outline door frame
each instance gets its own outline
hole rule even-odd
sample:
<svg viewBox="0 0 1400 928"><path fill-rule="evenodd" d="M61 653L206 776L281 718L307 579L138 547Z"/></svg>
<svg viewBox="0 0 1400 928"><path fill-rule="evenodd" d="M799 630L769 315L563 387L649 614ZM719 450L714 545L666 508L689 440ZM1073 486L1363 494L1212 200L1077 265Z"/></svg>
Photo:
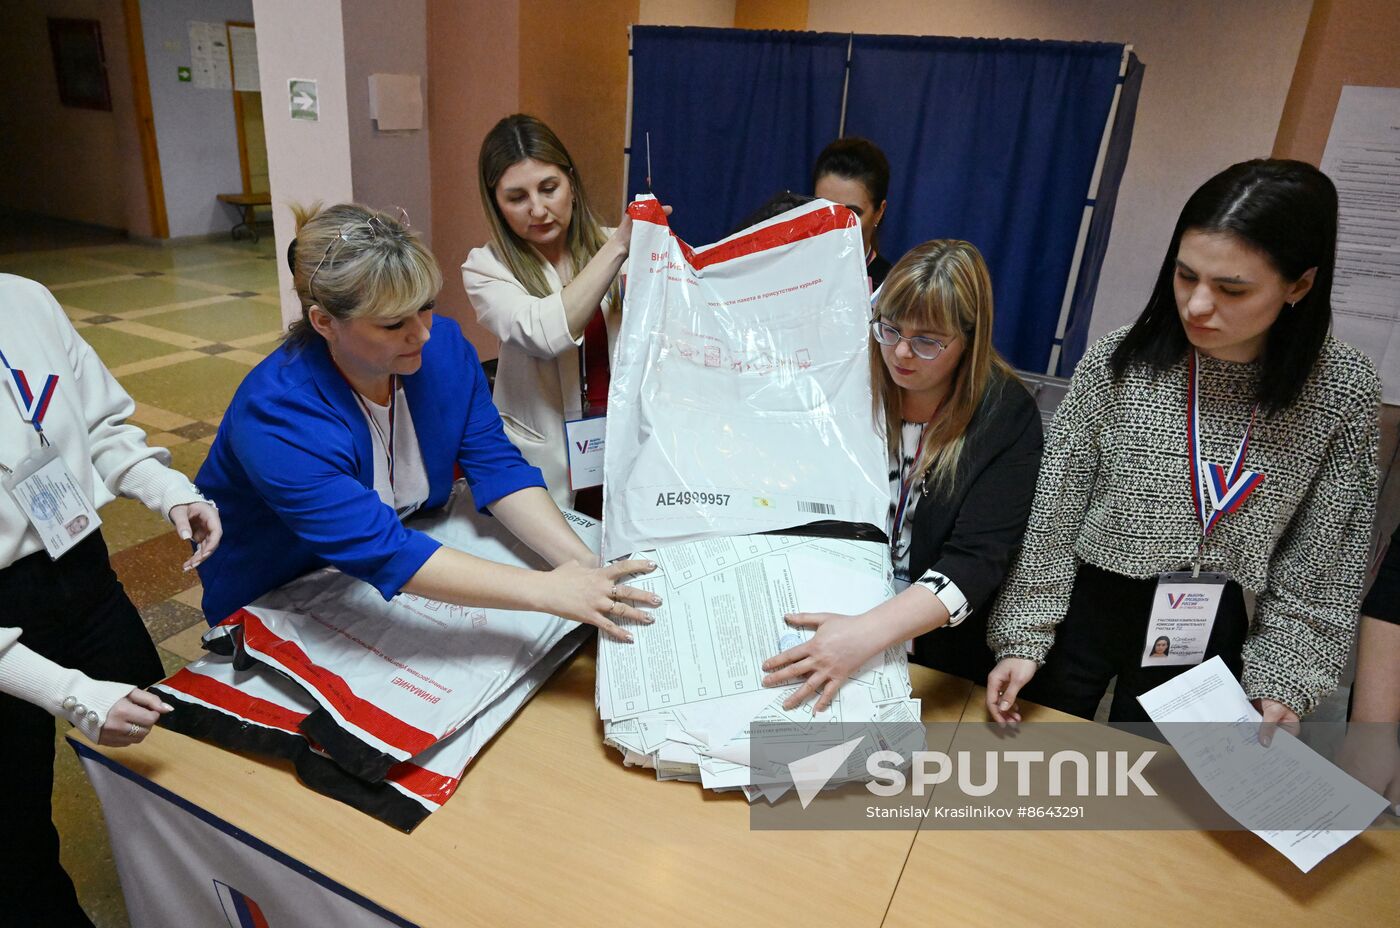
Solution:
<svg viewBox="0 0 1400 928"><path fill-rule="evenodd" d="M152 233L157 240L169 238L169 229L151 97L139 0L123 0L123 7L134 100Z"/></svg>

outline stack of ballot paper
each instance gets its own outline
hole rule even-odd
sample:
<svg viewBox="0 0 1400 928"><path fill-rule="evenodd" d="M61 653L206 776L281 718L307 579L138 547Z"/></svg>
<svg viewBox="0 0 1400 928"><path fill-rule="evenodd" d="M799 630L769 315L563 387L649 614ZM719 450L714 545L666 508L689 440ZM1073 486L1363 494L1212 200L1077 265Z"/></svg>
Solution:
<svg viewBox="0 0 1400 928"><path fill-rule="evenodd" d="M762 661L811 637L812 631L793 628L782 618L789 612L860 613L891 596L888 550L883 543L788 535L752 535L683 543L640 553L658 563L657 571L632 580L632 585L663 597L651 625L629 626L636 643L627 644L600 637L597 701L607 744L622 752L626 763L654 768L658 779L697 781L709 790L743 789L748 798L775 800L794 785L791 771L774 768L774 756L804 757L866 733L862 747L829 785L865 778L863 758L872 750L922 737L919 700L912 699L905 651L900 644L877 655L842 687L830 708L814 714L815 698L789 712L781 706L797 687L764 688ZM785 751L775 749L774 738L792 741Z"/></svg>
<svg viewBox="0 0 1400 928"><path fill-rule="evenodd" d="M409 831L450 797L472 759L586 638L589 631L570 621L538 613L463 607L401 594L386 602L370 585L328 568L297 579L235 614L204 636L210 654L155 686L176 710L161 721L165 726L226 747L291 759L305 785ZM540 567L538 559L494 520L478 514L464 485L443 513L416 521L413 526L449 546L495 562ZM566 512L578 535L596 551L599 527L590 519Z"/></svg>

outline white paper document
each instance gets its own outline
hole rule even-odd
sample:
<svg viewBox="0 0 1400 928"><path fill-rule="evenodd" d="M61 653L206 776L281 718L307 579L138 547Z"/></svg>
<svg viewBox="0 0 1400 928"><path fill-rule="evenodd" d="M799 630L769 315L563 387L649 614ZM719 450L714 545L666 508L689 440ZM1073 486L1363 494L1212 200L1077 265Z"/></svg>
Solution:
<svg viewBox="0 0 1400 928"><path fill-rule="evenodd" d="M203 89L218 89L227 90L232 88L228 35L226 25L220 22L188 21L188 31L190 46L192 81L195 87Z"/></svg>
<svg viewBox="0 0 1400 928"><path fill-rule="evenodd" d="M842 687L831 707L817 714L814 698L790 711L781 706L799 684L765 689L761 662L811 636L812 632L787 625L783 617L790 612L860 613L891 596L891 574L886 547L880 543L808 537L758 535L683 543L642 553L659 564L658 571L630 582L664 597L652 625L632 627L634 644L599 639L597 699L607 741L633 763L654 767L659 778L698 781L708 790L743 789L747 798L774 801L785 793L784 772L763 759L787 753L807 754L849 739L853 732L871 735L831 786L861 775L865 756L872 750L902 742L913 726L921 740L919 702L911 699L906 655L899 645L877 655ZM762 750L750 751L756 739L763 739Z"/></svg>
<svg viewBox="0 0 1400 928"><path fill-rule="evenodd" d="M377 128L382 131L409 130L422 129L423 101L420 76L416 74L385 74L377 73L369 75L369 116L376 120Z"/></svg>
<svg viewBox="0 0 1400 928"><path fill-rule="evenodd" d="M1355 836L1387 806L1386 800L1319 755L1286 731L1277 728L1267 749L1257 740L1260 716L1218 656L1137 698L1202 786L1223 809L1306 872Z"/></svg>
<svg viewBox="0 0 1400 928"><path fill-rule="evenodd" d="M1368 354L1376 364L1383 380L1383 398L1386 403L1400 402L1400 88L1344 86L1320 167L1337 186L1340 208L1336 264L1332 300L1335 336Z"/></svg>
<svg viewBox="0 0 1400 928"><path fill-rule="evenodd" d="M234 91L253 92L260 92L260 73L258 63L255 28L251 27L228 25L228 31L233 71L233 87Z"/></svg>

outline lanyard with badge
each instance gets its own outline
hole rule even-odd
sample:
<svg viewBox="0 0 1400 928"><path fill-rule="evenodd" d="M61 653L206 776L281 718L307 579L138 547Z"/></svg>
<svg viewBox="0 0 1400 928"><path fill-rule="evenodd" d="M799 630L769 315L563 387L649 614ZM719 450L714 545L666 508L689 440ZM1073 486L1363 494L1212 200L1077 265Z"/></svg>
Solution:
<svg viewBox="0 0 1400 928"><path fill-rule="evenodd" d="M387 476L391 493L394 491L395 467L396 407L397 407L398 379L396 373L390 377L390 399L388 407L388 432L387 437L369 407L365 399L352 387L352 392L359 403L385 452L387 468Z"/></svg>
<svg viewBox="0 0 1400 928"><path fill-rule="evenodd" d="M565 436L570 490L577 491L602 486L606 421L606 391L600 400L590 397L590 367L596 367L603 375L598 383L592 384L596 389L605 391L608 384L608 349L606 324L601 307L592 319L578 348L578 362L581 408L581 417L565 421ZM601 362L596 354L602 352Z"/></svg>
<svg viewBox="0 0 1400 928"><path fill-rule="evenodd" d="M52 559L56 560L100 527L101 520L65 462L43 432L43 422L51 406L59 381L58 374L47 374L36 390L24 370L12 367L7 357L0 350L0 361L5 367L5 380L22 418L32 426L39 438L39 446L12 467L0 462L1 483L39 535Z"/></svg>
<svg viewBox="0 0 1400 928"><path fill-rule="evenodd" d="M1205 542L1223 517L1235 513L1262 483L1265 475L1243 467L1258 409L1257 402L1229 467L1205 461L1201 439L1199 365L1195 350L1189 356L1187 395L1187 446L1193 507L1202 530L1192 570L1159 574L1143 652L1142 667L1198 664L1203 660L1228 577L1224 573L1202 572L1200 568Z"/></svg>

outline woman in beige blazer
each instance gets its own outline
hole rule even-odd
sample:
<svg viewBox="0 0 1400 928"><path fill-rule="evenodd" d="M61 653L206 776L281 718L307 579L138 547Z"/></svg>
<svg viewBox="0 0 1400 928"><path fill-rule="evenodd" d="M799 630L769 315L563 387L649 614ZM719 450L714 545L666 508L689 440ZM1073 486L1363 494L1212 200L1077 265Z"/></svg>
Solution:
<svg viewBox="0 0 1400 928"><path fill-rule="evenodd" d="M462 268L465 287L480 323L502 340L493 395L508 435L529 462L541 470L551 495L559 505L599 514L602 493L592 490L570 490L564 421L601 413L606 401L608 359L619 321L620 300L617 279L627 256L632 222L625 215L617 229L602 227L589 207L576 166L558 138L541 120L517 113L502 120L486 135L479 157L480 194L491 231L490 243L472 250Z"/></svg>

